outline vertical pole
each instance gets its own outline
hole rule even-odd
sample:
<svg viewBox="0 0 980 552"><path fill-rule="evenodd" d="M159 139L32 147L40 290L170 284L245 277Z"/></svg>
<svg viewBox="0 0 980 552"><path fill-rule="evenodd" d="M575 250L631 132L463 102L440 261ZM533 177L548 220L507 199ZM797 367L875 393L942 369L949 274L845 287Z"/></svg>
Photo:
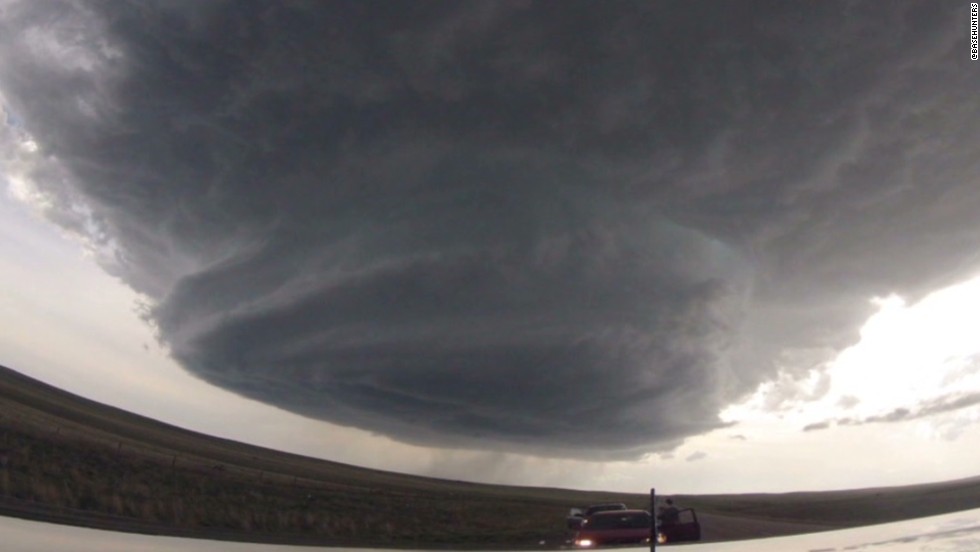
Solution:
<svg viewBox="0 0 980 552"><path fill-rule="evenodd" d="M649 510L651 518L650 523L650 552L655 552L656 550L657 539L656 514L656 495L655 488L650 488L650 503Z"/></svg>

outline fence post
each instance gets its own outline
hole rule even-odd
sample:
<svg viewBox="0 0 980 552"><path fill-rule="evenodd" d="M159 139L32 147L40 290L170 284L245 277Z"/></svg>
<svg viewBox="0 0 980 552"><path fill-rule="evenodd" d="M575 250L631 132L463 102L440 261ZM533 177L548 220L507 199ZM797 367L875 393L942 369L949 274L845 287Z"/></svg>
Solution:
<svg viewBox="0 0 980 552"><path fill-rule="evenodd" d="M655 552L657 542L656 513L656 497L655 488L650 488L650 505L649 509L651 517L650 526L650 552Z"/></svg>

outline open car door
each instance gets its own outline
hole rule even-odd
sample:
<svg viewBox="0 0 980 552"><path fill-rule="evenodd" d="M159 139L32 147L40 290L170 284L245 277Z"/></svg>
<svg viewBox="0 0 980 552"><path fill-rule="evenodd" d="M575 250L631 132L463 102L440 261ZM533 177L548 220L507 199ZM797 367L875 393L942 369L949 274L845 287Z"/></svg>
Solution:
<svg viewBox="0 0 980 552"><path fill-rule="evenodd" d="M658 542L664 544L669 543L699 541L701 538L701 529L695 511L689 508L678 511L678 521L671 523L661 523L658 529Z"/></svg>

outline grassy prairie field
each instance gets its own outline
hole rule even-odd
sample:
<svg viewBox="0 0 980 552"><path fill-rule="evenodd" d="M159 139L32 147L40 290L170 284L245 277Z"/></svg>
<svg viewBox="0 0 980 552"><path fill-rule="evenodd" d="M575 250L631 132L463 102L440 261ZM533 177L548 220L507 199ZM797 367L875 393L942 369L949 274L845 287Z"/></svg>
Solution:
<svg viewBox="0 0 980 552"><path fill-rule="evenodd" d="M564 520L570 507L612 501L646 509L649 499L644 488L636 494L474 484L384 472L290 454L187 431L75 396L0 366L0 515L131 532L259 542L410 548L528 549L561 547L568 538ZM784 535L877 523L980 507L980 478L918 486L811 493L675 496L681 506L697 508L705 540L718 541Z"/></svg>

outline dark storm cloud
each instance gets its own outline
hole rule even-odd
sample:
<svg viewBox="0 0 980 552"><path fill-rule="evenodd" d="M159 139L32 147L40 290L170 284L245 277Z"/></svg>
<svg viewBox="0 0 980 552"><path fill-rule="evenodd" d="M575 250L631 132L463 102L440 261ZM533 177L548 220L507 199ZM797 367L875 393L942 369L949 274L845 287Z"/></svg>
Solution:
<svg viewBox="0 0 980 552"><path fill-rule="evenodd" d="M0 91L64 178L37 179L55 217L86 205L84 230L115 255L103 264L155 302L149 316L184 367L209 381L287 409L419 443L497 448L586 457L637 455L721 426L718 411L779 372L804 374L852 340L873 296L897 292L914 297L978 268L980 195L975 190L978 133L977 72L968 66L963 3L779 3L653 2L627 3L120 2L65 3L16 2L4 4Z"/></svg>

